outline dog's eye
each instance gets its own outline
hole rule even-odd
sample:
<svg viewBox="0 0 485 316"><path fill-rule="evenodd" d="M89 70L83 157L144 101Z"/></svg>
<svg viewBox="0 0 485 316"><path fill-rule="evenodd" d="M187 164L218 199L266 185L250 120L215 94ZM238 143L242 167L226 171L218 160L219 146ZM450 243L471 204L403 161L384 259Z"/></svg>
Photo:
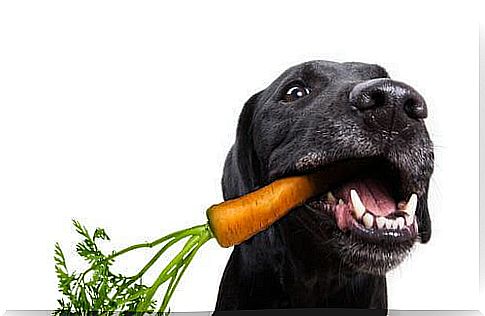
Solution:
<svg viewBox="0 0 485 316"><path fill-rule="evenodd" d="M310 94L311 90L302 83L301 82L297 82L289 85L286 89L285 93L282 98L284 102L291 102L306 96Z"/></svg>

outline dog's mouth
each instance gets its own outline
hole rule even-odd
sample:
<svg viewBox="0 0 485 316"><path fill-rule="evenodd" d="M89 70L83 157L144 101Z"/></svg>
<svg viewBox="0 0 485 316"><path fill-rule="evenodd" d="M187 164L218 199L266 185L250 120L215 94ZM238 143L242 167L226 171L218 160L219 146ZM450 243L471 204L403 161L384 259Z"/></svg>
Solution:
<svg viewBox="0 0 485 316"><path fill-rule="evenodd" d="M417 193L411 193L407 198L401 200L398 193L400 190L398 176L391 177L382 167L357 174L353 177L342 182L334 184L326 194L314 198L305 204L313 209L333 215L339 229L343 232L349 231L358 235L362 238L372 242L388 240L395 240L416 239L418 230L415 214L417 205Z"/></svg>
<svg viewBox="0 0 485 316"><path fill-rule="evenodd" d="M345 263L358 270L376 274L384 274L404 260L414 244L419 238L418 221L415 215L419 200L419 192L413 192L413 187L404 180L410 178L406 170L400 170L385 159L377 158L368 158L364 159L351 159L329 164L322 167L314 167L304 173L320 173L325 193L309 200L303 206L313 213L320 214L323 221L330 221L334 222L333 237L337 242L337 248Z"/></svg>

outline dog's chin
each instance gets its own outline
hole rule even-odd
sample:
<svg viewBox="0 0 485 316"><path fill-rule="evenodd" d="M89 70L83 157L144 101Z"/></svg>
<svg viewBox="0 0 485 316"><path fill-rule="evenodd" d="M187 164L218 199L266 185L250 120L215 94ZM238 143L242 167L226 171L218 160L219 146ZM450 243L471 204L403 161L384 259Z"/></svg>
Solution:
<svg viewBox="0 0 485 316"><path fill-rule="evenodd" d="M384 275L391 270L398 266L407 256L411 252L416 240L411 239L405 239L400 241L378 242L370 242L355 234L342 234L336 240L339 255L343 263L349 270L379 275Z"/></svg>
<svg viewBox="0 0 485 316"><path fill-rule="evenodd" d="M355 214L352 211L341 214L327 204L317 200L308 203L304 206L309 212L321 214L317 217L317 221L325 221L327 225L327 234L332 237L332 247L342 263L347 270L367 273L377 275L384 275L391 270L398 266L408 255L412 250L415 243L419 241L418 232L418 222L416 216L412 222L407 218L402 225L393 223L388 228L385 223L382 227L378 227L375 222L371 225L355 218ZM387 217L398 218L405 212L397 211ZM329 241L320 241L324 244Z"/></svg>
<svg viewBox="0 0 485 316"><path fill-rule="evenodd" d="M331 252L337 259L339 272L359 272L382 276L402 263L411 252L419 239L416 234L412 233L399 234L397 230L375 231L361 227L358 224L344 231L339 228L334 217L327 213L322 213L318 210L306 205L299 210L298 218L307 218L307 228L322 236L311 235L318 252L322 252L325 257Z"/></svg>

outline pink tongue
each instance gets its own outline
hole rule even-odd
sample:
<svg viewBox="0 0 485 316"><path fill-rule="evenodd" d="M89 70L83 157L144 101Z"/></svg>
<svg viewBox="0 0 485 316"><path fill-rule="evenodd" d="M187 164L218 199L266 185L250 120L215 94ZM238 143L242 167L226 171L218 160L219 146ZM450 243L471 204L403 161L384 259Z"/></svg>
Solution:
<svg viewBox="0 0 485 316"><path fill-rule="evenodd" d="M345 200L346 201L350 202L350 190L352 189L356 190L360 198L367 210L378 216L386 216L396 211L396 203L383 183L375 179L370 178L361 179L347 183L337 192L337 196L344 196Z"/></svg>

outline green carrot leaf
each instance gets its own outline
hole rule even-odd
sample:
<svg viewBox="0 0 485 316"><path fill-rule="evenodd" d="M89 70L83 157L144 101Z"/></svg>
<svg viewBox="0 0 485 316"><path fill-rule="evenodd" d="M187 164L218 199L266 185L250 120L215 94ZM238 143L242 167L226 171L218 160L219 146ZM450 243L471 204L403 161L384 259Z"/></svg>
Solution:
<svg viewBox="0 0 485 316"><path fill-rule="evenodd" d="M75 246L76 253L87 263L88 268L81 273L69 272L64 254L59 244L55 243L54 252L55 271L58 281L58 289L62 296L58 301L58 308L53 314L58 315L67 315L71 313L82 315L87 315L93 312L111 315L115 312L135 311L152 312L157 310L157 306L161 304L158 310L165 313L170 299L184 271L200 247L213 236L208 225L201 225L170 234L149 243L136 244L119 251L111 251L108 256L102 252L97 241L110 241L110 237L103 228L96 228L93 234L77 220L72 221L76 232L80 235L81 239ZM158 246L162 248L133 276L126 276L112 270L114 261L127 253L142 248L153 248ZM166 250L184 239L189 239L183 248L160 273L156 281L150 286L143 284L142 278L148 270L152 270L154 265L162 256ZM160 287L168 280L169 284L164 295L157 296L164 299L160 302L156 297Z"/></svg>

